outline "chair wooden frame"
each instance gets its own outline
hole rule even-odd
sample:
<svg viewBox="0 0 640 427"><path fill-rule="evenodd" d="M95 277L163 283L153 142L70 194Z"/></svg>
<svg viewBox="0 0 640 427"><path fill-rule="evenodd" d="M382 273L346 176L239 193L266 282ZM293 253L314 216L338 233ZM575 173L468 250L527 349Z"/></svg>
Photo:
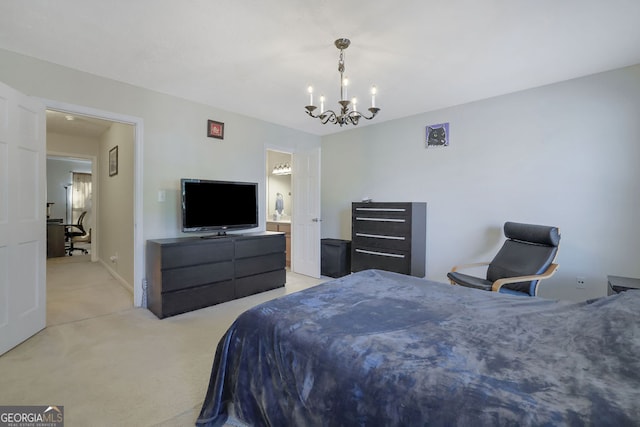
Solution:
<svg viewBox="0 0 640 427"><path fill-rule="evenodd" d="M558 264L552 262L549 266L543 273L536 275L517 276L499 279L492 283L492 292L499 292L502 286L511 283L526 282L536 280L538 281L549 278L554 275L558 268ZM479 263L474 263L458 265L452 268L451 273L462 269L487 266L491 263L487 262L481 262ZM534 295L537 296L538 290L538 284L536 283ZM450 281L452 285L458 285L452 279Z"/></svg>

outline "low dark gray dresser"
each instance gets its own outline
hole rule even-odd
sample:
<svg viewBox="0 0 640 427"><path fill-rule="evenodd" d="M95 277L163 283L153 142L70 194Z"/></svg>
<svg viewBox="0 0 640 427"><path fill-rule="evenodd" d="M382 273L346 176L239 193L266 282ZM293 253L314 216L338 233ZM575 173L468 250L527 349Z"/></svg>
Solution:
<svg viewBox="0 0 640 427"><path fill-rule="evenodd" d="M157 317L162 318L194 310L283 286L286 281L285 258L285 234L276 232L261 232L212 238L191 237L148 240L146 256L147 292L147 306Z"/></svg>

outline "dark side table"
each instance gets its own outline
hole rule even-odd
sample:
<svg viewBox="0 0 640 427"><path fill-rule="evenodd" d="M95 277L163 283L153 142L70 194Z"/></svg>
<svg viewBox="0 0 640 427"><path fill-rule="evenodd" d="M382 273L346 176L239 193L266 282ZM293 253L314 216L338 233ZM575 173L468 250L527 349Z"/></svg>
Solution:
<svg viewBox="0 0 640 427"><path fill-rule="evenodd" d="M608 275L608 295L611 295L632 289L640 289L640 279Z"/></svg>

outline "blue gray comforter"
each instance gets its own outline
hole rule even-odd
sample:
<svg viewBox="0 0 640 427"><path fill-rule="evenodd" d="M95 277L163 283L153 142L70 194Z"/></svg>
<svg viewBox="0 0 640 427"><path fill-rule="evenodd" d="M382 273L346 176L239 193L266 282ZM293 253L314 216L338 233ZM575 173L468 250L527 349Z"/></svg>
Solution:
<svg viewBox="0 0 640 427"><path fill-rule="evenodd" d="M640 425L640 291L631 291L585 303L558 302L537 298L524 298L453 286L370 269L262 304L242 314L218 344L209 387L197 424L205 426L221 425L229 414L251 426L351 426L554 425Z"/></svg>

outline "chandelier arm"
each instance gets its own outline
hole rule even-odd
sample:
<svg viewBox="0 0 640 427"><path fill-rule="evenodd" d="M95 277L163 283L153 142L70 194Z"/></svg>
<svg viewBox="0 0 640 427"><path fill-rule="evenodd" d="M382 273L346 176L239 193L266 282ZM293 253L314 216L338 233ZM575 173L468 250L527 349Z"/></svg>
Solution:
<svg viewBox="0 0 640 427"><path fill-rule="evenodd" d="M371 114L371 116L367 117L367 116L359 112L357 112L358 116L367 120L370 120L374 118L377 114L380 109L372 107L368 109Z"/></svg>
<svg viewBox="0 0 640 427"><path fill-rule="evenodd" d="M338 116L335 112L331 110L327 110L322 113L318 115L313 114L313 111L317 108L311 108L307 107L306 113L313 118L317 118L321 120L322 124L326 124L326 123L330 122L335 124L338 123Z"/></svg>
<svg viewBox="0 0 640 427"><path fill-rule="evenodd" d="M377 114L380 109L372 107L367 110L372 114L368 117L364 114L358 111L352 111L345 115L350 117L351 118L363 118L367 120L370 120L374 118Z"/></svg>
<svg viewBox="0 0 640 427"><path fill-rule="evenodd" d="M337 123L337 118L338 116L331 110L327 110L320 116L319 117L321 121L322 124L327 124L325 123L330 122L334 124Z"/></svg>

